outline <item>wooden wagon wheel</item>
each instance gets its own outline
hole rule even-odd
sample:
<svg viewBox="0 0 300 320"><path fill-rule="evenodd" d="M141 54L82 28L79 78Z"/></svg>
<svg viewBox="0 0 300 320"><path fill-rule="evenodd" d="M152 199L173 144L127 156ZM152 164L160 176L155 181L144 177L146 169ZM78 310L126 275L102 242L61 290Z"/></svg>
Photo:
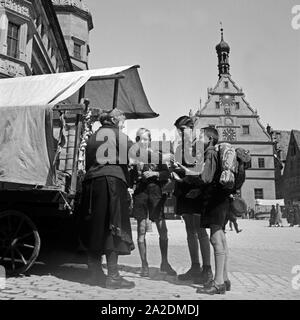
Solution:
<svg viewBox="0 0 300 320"><path fill-rule="evenodd" d="M29 269L35 261L39 253L40 247L40 238L36 227L32 221L24 213L13 210L7 210L0 212L0 264L5 267L7 275L15 275L23 273Z"/></svg>

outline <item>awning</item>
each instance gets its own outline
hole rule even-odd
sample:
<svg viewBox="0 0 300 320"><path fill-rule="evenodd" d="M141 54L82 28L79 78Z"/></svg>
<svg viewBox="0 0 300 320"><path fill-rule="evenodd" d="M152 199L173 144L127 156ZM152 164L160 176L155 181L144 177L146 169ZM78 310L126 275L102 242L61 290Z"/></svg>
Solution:
<svg viewBox="0 0 300 320"><path fill-rule="evenodd" d="M119 78L117 106L120 110L124 111L128 119L132 119L153 118L159 116L151 109L146 96L137 70L138 66L124 66L118 67L108 68L80 71L32 76L4 79L0 79L0 107L15 107L45 105L54 105L66 100L69 102L78 103L78 93L80 88L85 84L85 91L84 96L90 100L90 106L96 108L107 110L111 109L113 105L115 78Z"/></svg>
<svg viewBox="0 0 300 320"><path fill-rule="evenodd" d="M53 166L54 152L52 129L52 110L53 106L64 101L78 104L79 90L85 85L84 97L90 98L90 106L106 110L113 108L115 87L118 81L118 98L114 105L125 112L128 119L152 118L158 116L150 107L141 82L136 66L121 67L91 70L4 79L0 79L0 182L47 186L55 186L55 174Z"/></svg>
<svg viewBox="0 0 300 320"><path fill-rule="evenodd" d="M256 199L255 201L256 205L270 206L273 205L279 204L280 206L284 206L284 199Z"/></svg>

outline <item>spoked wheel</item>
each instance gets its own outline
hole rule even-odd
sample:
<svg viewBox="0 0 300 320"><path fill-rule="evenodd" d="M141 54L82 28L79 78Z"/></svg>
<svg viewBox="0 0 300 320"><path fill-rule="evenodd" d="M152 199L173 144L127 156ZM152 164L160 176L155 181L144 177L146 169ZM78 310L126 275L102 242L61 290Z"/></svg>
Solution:
<svg viewBox="0 0 300 320"><path fill-rule="evenodd" d="M26 215L21 212L13 210L8 210L0 212L0 265L5 267L7 275L15 275L23 273L29 269L35 261L39 253L40 247L40 238L36 227L32 221Z"/></svg>

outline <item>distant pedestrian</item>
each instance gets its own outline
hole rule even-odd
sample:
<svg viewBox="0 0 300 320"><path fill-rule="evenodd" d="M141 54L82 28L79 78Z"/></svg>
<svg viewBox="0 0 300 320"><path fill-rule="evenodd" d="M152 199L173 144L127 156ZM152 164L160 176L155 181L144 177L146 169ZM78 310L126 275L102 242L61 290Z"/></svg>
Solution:
<svg viewBox="0 0 300 320"><path fill-rule="evenodd" d="M288 222L290 227L293 227L295 223L296 210L295 207L291 206L290 206L287 211L287 222Z"/></svg>
<svg viewBox="0 0 300 320"><path fill-rule="evenodd" d="M281 209L278 203L276 205L276 213L275 226L279 227L279 226L283 227L282 220L282 214Z"/></svg>
<svg viewBox="0 0 300 320"><path fill-rule="evenodd" d="M253 208L251 208L250 211L250 219L254 219L254 213L255 213Z"/></svg>
<svg viewBox="0 0 300 320"><path fill-rule="evenodd" d="M273 204L270 212L269 227L271 227L275 225L276 215L276 210L274 205Z"/></svg>
<svg viewBox="0 0 300 320"><path fill-rule="evenodd" d="M229 221L230 232L231 231L233 231L233 225L234 227L234 228L236 232L236 233L240 233L242 230L243 229L239 229L236 217L234 216L230 216Z"/></svg>

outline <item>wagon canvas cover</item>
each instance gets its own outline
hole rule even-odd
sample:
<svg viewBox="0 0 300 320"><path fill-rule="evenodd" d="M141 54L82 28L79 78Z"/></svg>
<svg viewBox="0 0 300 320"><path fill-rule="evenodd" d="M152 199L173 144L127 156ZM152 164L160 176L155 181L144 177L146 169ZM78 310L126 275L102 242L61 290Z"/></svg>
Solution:
<svg viewBox="0 0 300 320"><path fill-rule="evenodd" d="M107 80L110 76L122 74L126 77L119 80L119 93L117 103L118 108L124 111L129 119L150 118L158 116L150 107L141 83L136 66L119 67L44 75L4 79L0 79L0 182L11 182L23 184L50 186L55 184L55 173L53 169L54 149L52 131L52 109L54 105L64 101L78 103L78 90L85 84L85 97L90 98L90 106L107 110L112 108L114 85L114 79Z"/></svg>

